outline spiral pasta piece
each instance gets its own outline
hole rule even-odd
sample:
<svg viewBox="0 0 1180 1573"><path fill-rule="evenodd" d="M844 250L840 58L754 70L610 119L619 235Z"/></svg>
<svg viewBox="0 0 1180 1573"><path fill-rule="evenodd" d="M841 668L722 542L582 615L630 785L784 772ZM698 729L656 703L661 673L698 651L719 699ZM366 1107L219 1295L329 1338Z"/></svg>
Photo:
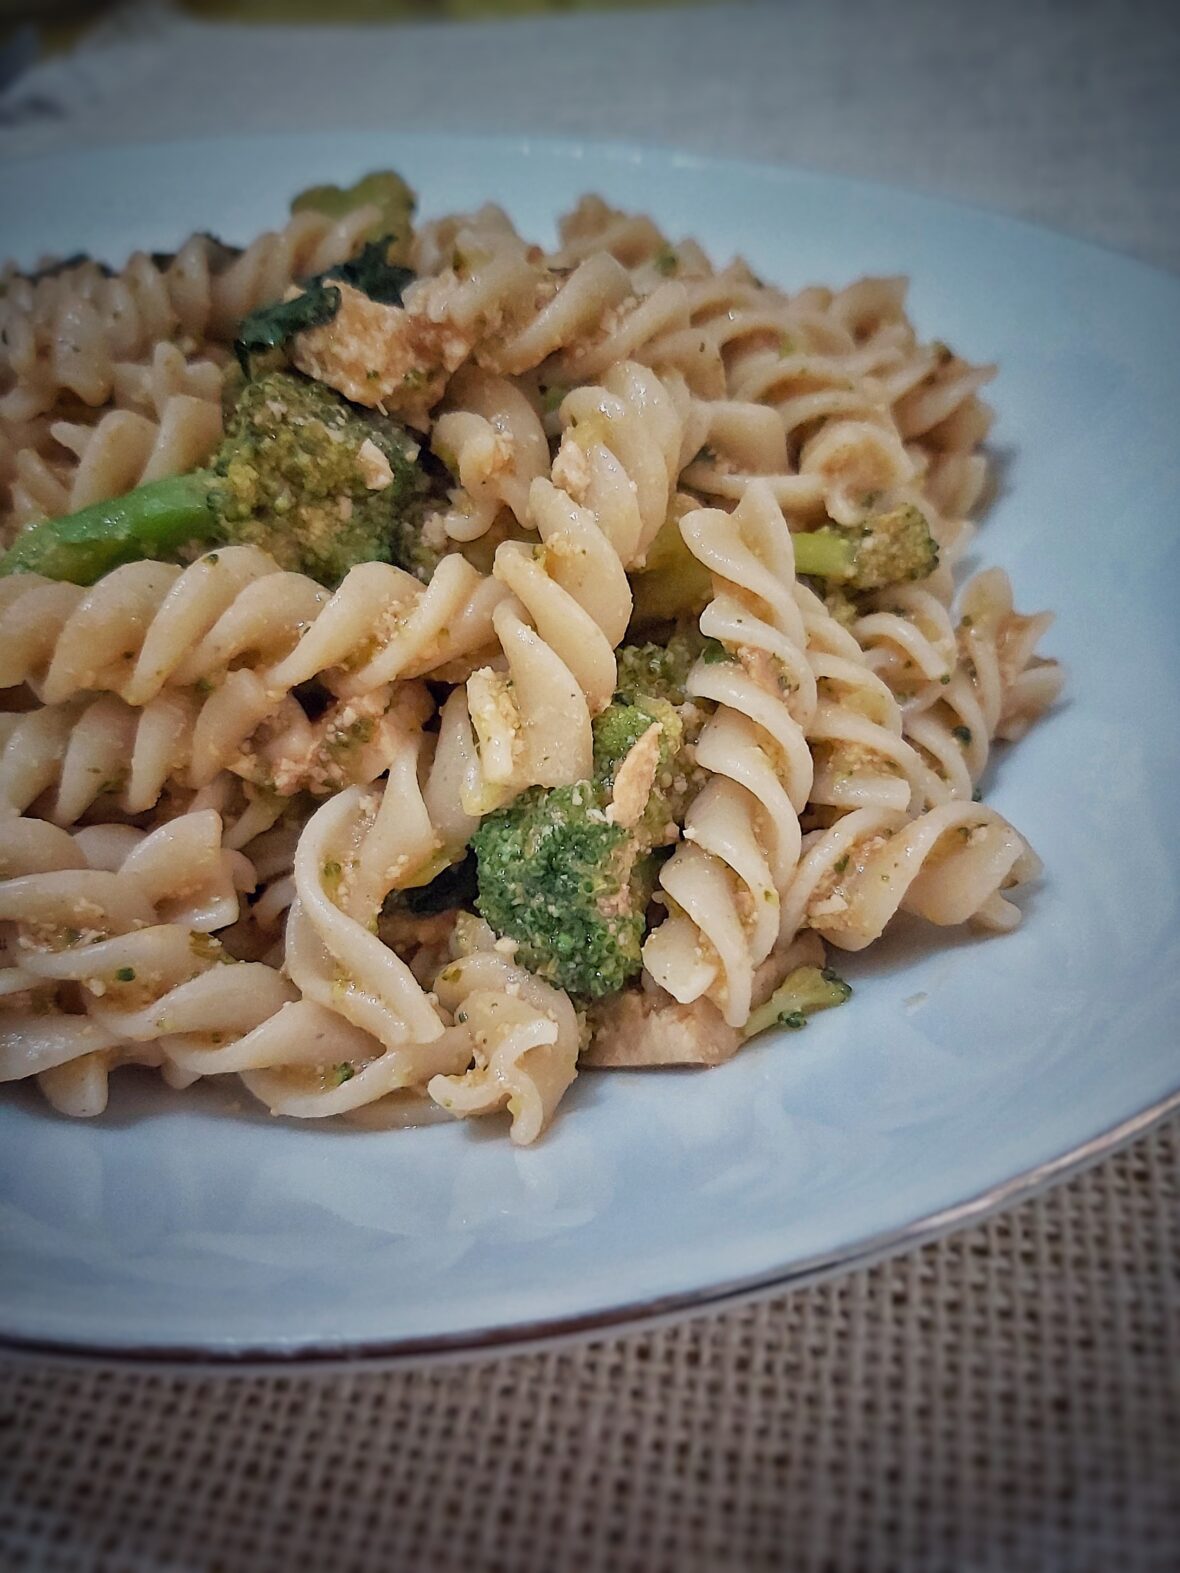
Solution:
<svg viewBox="0 0 1180 1573"><path fill-rule="evenodd" d="M374 207L361 207L335 221L313 212L298 213L279 231L261 234L244 251L234 252L205 236L192 236L165 265L137 252L117 275L88 260L33 279L12 278L0 300L0 416L19 421L51 410L60 398L71 396L92 407L110 399L120 363L147 359L157 344L179 333L196 343L206 338L228 343L244 316L259 305L280 300L291 283L317 273L355 254L380 215Z"/></svg>
<svg viewBox="0 0 1180 1573"><path fill-rule="evenodd" d="M300 838L294 861L295 900L287 920L285 969L300 991L299 1013L309 1008L337 1019L348 1040L347 1073L335 1086L325 1086L318 1069L323 1056L275 1052L266 1065L256 1064L244 1078L247 1086L275 1111L307 1117L345 1111L398 1093L421 1092L434 1074L461 1074L471 1058L467 1031L448 1024L407 963L376 933L382 903L390 891L409 882L435 854L440 844L418 784L418 741L408 742L393 764L383 792L346 791L330 799L311 817ZM251 1046L257 1054L269 1050L288 1030L278 1017Z"/></svg>
<svg viewBox="0 0 1180 1573"><path fill-rule="evenodd" d="M139 708L111 694L83 697L31 711L0 714L0 817L36 808L57 824L71 826L102 803L125 815L140 815L155 807L170 791L199 794L217 786L227 771L280 801L304 790L319 796L353 783L371 781L386 770L403 727L419 728L432 707L426 690L413 682L373 691L361 700L340 700L312 722L294 697L276 698L249 669L229 673L211 695L189 689L164 691Z"/></svg>
<svg viewBox="0 0 1180 1573"><path fill-rule="evenodd" d="M397 678L423 675L486 649L494 639L492 613L507 592L456 554L442 559L428 586L390 564L369 561L352 569L334 594L304 575L280 570L270 555L252 546L232 546L207 553L187 568L151 561L123 565L86 590L27 574L0 581L0 688L27 683L46 704L58 704L82 692L110 691L133 705L144 706L170 687L216 690L219 684L252 676L272 707L299 685L318 678L342 698L358 698Z"/></svg>
<svg viewBox="0 0 1180 1573"><path fill-rule="evenodd" d="M780 505L800 521L820 522L827 517L845 525L861 521L874 499L897 494L914 480L915 470L892 421L888 405L856 353L844 356L792 350L788 353L767 351L745 357L738 373L731 373L731 402L722 411L730 430L751 408L768 407L778 417L782 442L773 455L773 470L765 472ZM686 474L685 482L718 497L739 497L752 476L735 467L732 457L728 463L693 465ZM709 438L722 445L727 427L715 421L710 427Z"/></svg>
<svg viewBox="0 0 1180 1573"><path fill-rule="evenodd" d="M940 344L912 352L907 369L912 385L893 402L894 418L920 473L922 492L945 515L962 518L978 504L987 484L987 460L980 450L994 419L990 407L978 397L978 391L997 374L995 366L972 366Z"/></svg>
<svg viewBox="0 0 1180 1573"><path fill-rule="evenodd" d="M1016 740L1055 701L1064 679L1060 664L1037 656L1034 648L1053 620L1050 613L1023 615L1015 611L1010 582L1002 569L988 569L975 576L965 587L960 602L960 619L945 674L920 674L928 680L912 684L904 714L905 732L954 797L970 797L986 768L993 739ZM902 671L901 681L912 682L911 672Z"/></svg>
<svg viewBox="0 0 1180 1573"><path fill-rule="evenodd" d="M411 1063L414 1046L427 1046L443 1034L444 1024L407 965L371 931L387 893L427 861L436 846L426 815L408 810L397 789L414 763L407 750L383 794L351 789L330 799L311 818L300 841L294 868L296 894L287 929L287 967L305 997L327 1006L373 1036L396 1056L404 1052L407 1083L423 1080Z"/></svg>
<svg viewBox="0 0 1180 1573"><path fill-rule="evenodd" d="M532 404L512 382L472 366L459 371L449 384L445 410L435 418L431 439L432 451L445 462L459 483L451 493L450 506L438 519L449 538L459 541L473 541L486 533L504 509L518 524L529 526L529 492L533 481L549 471L549 448L544 428Z"/></svg>
<svg viewBox="0 0 1180 1573"><path fill-rule="evenodd" d="M364 1038L339 1018L299 999L297 989L270 965L234 961L210 932L224 929L238 916L237 890L255 882L249 862L221 846L219 816L207 811L182 816L143 838L128 827L98 827L69 836L37 821L11 822L0 831L0 866L11 876L14 844L35 871L0 882L0 925L15 924L25 936L21 997L0 1006L0 1080L36 1075L49 1100L65 1114L98 1114L106 1105L110 1072L129 1062L159 1069L171 1085L184 1088L200 1077L271 1066L278 1054L286 1064L345 1057ZM109 865L93 870L83 858L103 860ZM69 860L69 873L51 872Z"/></svg>
<svg viewBox="0 0 1180 1573"><path fill-rule="evenodd" d="M112 405L92 418L75 409L68 420L45 417L24 427L0 419L0 450L10 448L0 467L0 482L9 497L6 511L0 508L0 529L7 541L23 526L45 517L56 517L118 495L143 482L185 472L205 462L221 435L221 368L211 359L188 359L171 343L158 345L149 362L115 366Z"/></svg>
<svg viewBox="0 0 1180 1573"><path fill-rule="evenodd" d="M492 932L483 925L483 944L441 968L433 984L440 1003L470 1035L470 1063L460 1072L434 1075L426 1087L432 1100L456 1117L478 1117L507 1109L511 1117L510 1138L519 1146L533 1142L549 1122L559 1102L576 1077L581 1034L575 1010L567 995L529 973L493 944Z"/></svg>
<svg viewBox="0 0 1180 1573"><path fill-rule="evenodd" d="M219 403L179 393L166 400L157 420L126 409L111 410L92 425L58 421L51 428L52 439L68 458L54 466L30 449L18 455L12 514L14 524L25 524L42 517L58 517L122 494L143 483L186 472L203 464L221 437L222 421Z"/></svg>
<svg viewBox="0 0 1180 1573"><path fill-rule="evenodd" d="M49 1100L64 1112L88 1116L105 1108L110 1070L122 1063L162 1065L160 995L214 966L223 953L211 934L237 918L239 890L250 888L255 880L248 861L222 847L220 816L210 811L180 817L145 836L127 827L100 827L73 837L40 821L9 821L0 833L0 928L19 933L19 967L6 970L0 1017L0 1081L36 1076ZM258 1008L259 992L243 980L239 1000L248 1013ZM225 1011L228 995L216 988L206 991ZM128 1021L141 1020L151 1014L150 1030L132 1030Z"/></svg>
<svg viewBox="0 0 1180 1573"><path fill-rule="evenodd" d="M636 270L666 249L668 243L663 233L649 215L628 213L611 207L599 196L588 194L580 199L574 208L559 219L560 247L549 259L554 266L570 268L596 252L607 252L630 271Z"/></svg>
<svg viewBox="0 0 1180 1573"><path fill-rule="evenodd" d="M491 372L513 377L530 371L561 351L595 338L604 316L629 296L631 285L626 268L607 252L595 251L570 266L550 264L537 249L526 245L501 209L489 205L475 214L424 226L415 240L414 259L420 273L429 276L406 292L406 312L446 326L464 342L475 363Z"/></svg>
<svg viewBox="0 0 1180 1573"><path fill-rule="evenodd" d="M0 758L0 804L20 813L55 783L59 792L50 817L71 824L110 791L130 814L152 807L172 780L198 791L226 768L286 796L302 788L319 793L353 782L372 780L387 767L393 732L404 717L424 720L425 691L403 680L486 648L495 635L491 611L508 593L457 556L443 559L429 586L386 564L367 563L354 568L334 595L301 575L281 572L266 554L253 547L232 547L208 554L187 569L145 561L113 571L88 590L24 574L0 582L0 688L27 684L47 703L43 712L2 718L5 751ZM339 697L314 723L290 695L295 687L318 678ZM108 697L90 702L80 697L98 691Z"/></svg>
<svg viewBox="0 0 1180 1573"><path fill-rule="evenodd" d="M905 736L903 712L887 683L870 668L855 637L842 628L809 590L801 586L796 590L808 630L810 664L817 684L818 701L807 732L815 767L810 801L816 806L841 812L870 805L909 813L947 796L938 775Z"/></svg>
<svg viewBox="0 0 1180 1573"><path fill-rule="evenodd" d="M1022 837L993 809L970 802L949 802L910 819L885 810L861 809L848 814L827 830L810 836L784 906L790 923L806 924L840 949L859 950L878 938L897 911L907 911L943 927L967 922L984 929L1007 932L1020 922L1020 909L1002 893L1032 880L1040 873L1040 861Z"/></svg>
<svg viewBox="0 0 1180 1573"><path fill-rule="evenodd" d="M644 964L651 976L681 1004L705 996L719 1005L729 1026L742 1026L749 1014L755 972L781 938L781 903L797 863L801 842L799 817L812 791L812 761L806 738L817 707L816 681L807 657L807 632L794 592L794 568L790 532L768 486L754 484L731 515L705 509L687 515L680 525L686 545L713 575L714 596L701 618L701 632L722 644L730 659L697 662L688 678L687 693L717 705L696 743L696 761L712 778L687 811L681 845L660 872L660 884L673 909L643 945Z"/></svg>
<svg viewBox="0 0 1180 1573"><path fill-rule="evenodd" d="M135 742L136 715L112 697L88 706L81 701L0 715L0 816L17 817L37 805L42 795L56 788L54 806L47 817L60 826L73 824L97 802L120 789L127 780L142 780L148 756L164 756L150 805L156 801L174 766L173 746L142 748L128 770L129 751Z"/></svg>
<svg viewBox="0 0 1180 1573"><path fill-rule="evenodd" d="M627 628L632 602L625 568L641 559L667 516L681 455L686 420L671 391L647 369L627 362L609 372L602 385L578 388L562 402L563 438L549 478L532 482L529 511L542 543L539 551L520 542L505 542L497 549L492 575L513 594L493 612L493 624L506 669L478 669L467 682L468 704L482 770L486 805L531 785L557 786L588 777L592 761L590 719L608 704L616 678L615 649Z"/></svg>

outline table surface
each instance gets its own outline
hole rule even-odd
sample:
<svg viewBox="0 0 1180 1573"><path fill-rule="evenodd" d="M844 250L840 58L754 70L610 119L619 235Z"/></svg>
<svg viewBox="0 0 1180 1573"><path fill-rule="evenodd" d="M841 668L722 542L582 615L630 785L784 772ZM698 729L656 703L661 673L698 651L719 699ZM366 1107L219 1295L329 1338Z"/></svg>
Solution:
<svg viewBox="0 0 1180 1573"><path fill-rule="evenodd" d="M44 1570L528 1569L1051 1569L1173 1569L1180 1558L1180 1124L1172 1122L1078 1179L980 1227L891 1262L772 1302L601 1343L462 1365L313 1377L200 1378L15 1364L0 1372L0 1566ZM986 7L935 0L803 1L384 29L210 27L144 4L112 17L84 48L30 70L0 97L0 151L9 156L114 141L286 128L429 127L632 138L891 181L1001 208L1180 271L1180 8L1170 4L995 0Z"/></svg>

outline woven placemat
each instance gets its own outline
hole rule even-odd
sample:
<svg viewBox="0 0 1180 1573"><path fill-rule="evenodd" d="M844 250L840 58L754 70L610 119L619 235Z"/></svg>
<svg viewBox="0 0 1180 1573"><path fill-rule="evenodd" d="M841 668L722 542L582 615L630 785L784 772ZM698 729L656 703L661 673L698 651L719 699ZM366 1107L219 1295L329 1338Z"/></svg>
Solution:
<svg viewBox="0 0 1180 1573"><path fill-rule="evenodd" d="M774 1301L611 1341L483 1362L337 1376L197 1377L15 1365L0 1372L0 1567L7 1569L326 1573L349 1569L650 1573L696 1570L1079 1570L1163 1573L1180 1563L1180 1119L1071 1182L992 1221L902 1258Z"/></svg>

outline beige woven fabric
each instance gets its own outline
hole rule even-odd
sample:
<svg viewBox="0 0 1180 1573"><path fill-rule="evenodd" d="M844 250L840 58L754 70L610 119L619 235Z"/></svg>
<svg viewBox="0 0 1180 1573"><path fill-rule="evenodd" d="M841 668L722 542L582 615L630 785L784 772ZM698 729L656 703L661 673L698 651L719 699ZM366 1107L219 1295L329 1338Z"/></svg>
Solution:
<svg viewBox="0 0 1180 1573"><path fill-rule="evenodd" d="M672 1573L765 1569L1133 1573L1180 1568L1180 1119L1074 1181L987 1224L892 1262L769 1303L600 1344L471 1364L335 1376L200 1378L15 1366L0 1374L0 1564L5 1569L239 1573L334 1573L338 1570Z"/></svg>

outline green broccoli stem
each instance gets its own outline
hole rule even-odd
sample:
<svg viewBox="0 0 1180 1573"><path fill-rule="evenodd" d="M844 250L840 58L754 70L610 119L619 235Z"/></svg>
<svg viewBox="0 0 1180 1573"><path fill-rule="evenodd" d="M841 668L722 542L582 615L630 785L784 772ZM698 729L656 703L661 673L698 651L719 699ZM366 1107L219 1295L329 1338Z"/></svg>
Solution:
<svg viewBox="0 0 1180 1573"><path fill-rule="evenodd" d="M853 576L858 542L851 534L828 526L824 526L816 530L792 535L797 574L842 582Z"/></svg>
<svg viewBox="0 0 1180 1573"><path fill-rule="evenodd" d="M797 968L788 975L766 1002L751 1013L743 1029L743 1039L748 1039L776 1025L796 1030L806 1025L807 1018L815 1012L841 1005L851 996L851 987L831 969L805 965Z"/></svg>
<svg viewBox="0 0 1180 1573"><path fill-rule="evenodd" d="M131 561L165 556L189 541L212 541L221 537L221 527L209 501L213 476L200 470L188 474L148 482L120 497L92 505L73 514L45 521L24 532L0 561L0 576L24 572L88 586L114 568Z"/></svg>

